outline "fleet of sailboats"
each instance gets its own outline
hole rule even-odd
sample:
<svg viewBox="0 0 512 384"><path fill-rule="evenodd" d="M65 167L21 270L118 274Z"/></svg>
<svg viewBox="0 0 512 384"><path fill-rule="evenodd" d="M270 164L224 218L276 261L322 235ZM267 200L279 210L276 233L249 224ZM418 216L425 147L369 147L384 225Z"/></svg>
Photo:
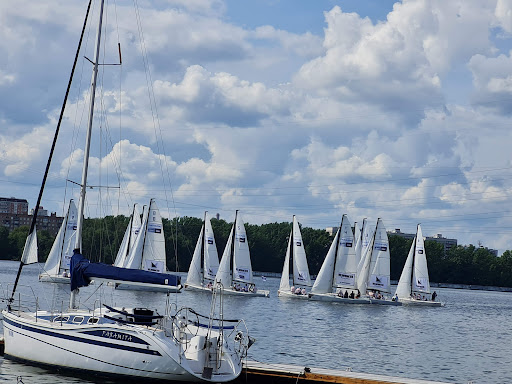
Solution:
<svg viewBox="0 0 512 384"><path fill-rule="evenodd" d="M233 295L258 296L269 297L269 291L260 289L256 286L253 275L249 246L244 223L237 209L235 219L215 277L215 282L220 283L223 288L223 293Z"/></svg>
<svg viewBox="0 0 512 384"><path fill-rule="evenodd" d="M278 296L282 296L307 299L309 294L308 290L312 286L305 250L299 225L294 214L292 221L292 229L289 236L288 245L278 292ZM292 266L292 277L293 285L290 287L290 262Z"/></svg>
<svg viewBox="0 0 512 384"><path fill-rule="evenodd" d="M71 294L69 308L58 311L42 310L28 311L21 299L15 300L19 279L25 265L37 262L37 239L35 224L59 131L60 122L58 123L31 225L16 278L7 307L2 313L4 335L5 357L18 359L28 362L102 374L115 375L119 381L129 377L196 382L228 382L238 377L242 369L242 360L252 342L244 330L244 322L224 320L220 284L216 285L212 295L212 303L209 316L202 316L188 307L173 311L169 301L164 315L147 308L118 308L100 303L92 309L78 309L77 302L78 289L89 284L92 279L99 282L135 283L178 286L179 276L162 273L164 266L154 253L150 259L141 258L145 270L125 268L90 262L81 255L83 216L87 185L88 165L99 59L104 4L101 0L98 9L99 14L91 85L89 115L76 228L73 238L73 253L69 265ZM151 203L142 221L142 227L132 249L144 248L147 238L161 234L162 229L159 225L159 212ZM162 244L155 240L153 246L159 248ZM84 22L82 36L88 23ZM145 240L140 240L143 232Z"/></svg>

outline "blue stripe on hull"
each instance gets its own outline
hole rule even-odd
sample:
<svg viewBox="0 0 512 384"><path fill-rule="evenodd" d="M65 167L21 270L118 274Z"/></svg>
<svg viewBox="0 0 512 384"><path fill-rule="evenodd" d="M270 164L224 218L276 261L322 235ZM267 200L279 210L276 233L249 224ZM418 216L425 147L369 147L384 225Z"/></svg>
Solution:
<svg viewBox="0 0 512 384"><path fill-rule="evenodd" d="M18 323L4 317L4 322L10 325L18 328L36 333L43 334L49 336L68 340L110 348L151 355L156 356L162 356L158 351L129 346L101 341L97 340L93 340L80 337L51 331L37 328Z"/></svg>

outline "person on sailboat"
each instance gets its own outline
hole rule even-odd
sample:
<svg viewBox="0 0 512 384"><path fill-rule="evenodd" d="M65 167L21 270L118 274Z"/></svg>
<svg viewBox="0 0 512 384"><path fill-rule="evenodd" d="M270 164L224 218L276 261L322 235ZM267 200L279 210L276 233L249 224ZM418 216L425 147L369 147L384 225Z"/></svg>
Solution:
<svg viewBox="0 0 512 384"><path fill-rule="evenodd" d="M437 296L437 294L435 290L432 294L432 301L436 301L435 300Z"/></svg>
<svg viewBox="0 0 512 384"><path fill-rule="evenodd" d="M354 291L351 291L350 296L349 294L349 298L354 299L355 296Z"/></svg>

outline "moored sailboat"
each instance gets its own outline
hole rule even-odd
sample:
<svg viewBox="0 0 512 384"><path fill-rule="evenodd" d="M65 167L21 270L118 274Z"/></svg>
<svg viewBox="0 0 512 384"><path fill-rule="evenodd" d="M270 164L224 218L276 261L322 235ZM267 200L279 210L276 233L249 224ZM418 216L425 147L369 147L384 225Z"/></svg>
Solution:
<svg viewBox="0 0 512 384"><path fill-rule="evenodd" d="M292 220L292 229L290 233L280 284L278 292L278 296L308 299L308 293L307 289L312 285L304 246L300 229L295 214ZM293 286L290 286L289 276L290 274L290 259L292 264L292 276Z"/></svg>
<svg viewBox="0 0 512 384"><path fill-rule="evenodd" d="M139 378L199 382L228 382L238 377L242 369L242 362L251 341L243 331L243 323L236 320L230 321L223 318L222 301L217 294L222 288L216 287L209 316L202 316L187 307L173 312L170 305L166 306L165 316L146 308L118 308L95 302L95 308L87 310L78 309L76 303L79 288L88 285L92 279L99 281L123 281L163 284L161 279L167 279L171 285L179 285L179 276L138 270L133 270L96 263L91 263L81 255L83 216L87 185L88 164L101 36L104 0L99 3L99 18L94 58L91 62L94 66L92 79L90 107L81 184L78 216L73 255L70 262L70 280L71 296L69 309L56 312L39 310L36 299L36 311L26 311L26 303L14 299L23 266L37 261L35 223L58 134L60 123L58 124L21 262L7 307L2 311L5 349L5 357L19 359L30 363L54 366L66 369L81 370L104 375L113 375L119 380L130 378Z"/></svg>
<svg viewBox="0 0 512 384"><path fill-rule="evenodd" d="M417 227L416 235L413 241L400 277L396 291L396 296L400 302L406 305L427 306L440 306L444 305L440 301L436 301L436 295L432 294L430 290L430 286L427 263L424 241L420 224Z"/></svg>
<svg viewBox="0 0 512 384"><path fill-rule="evenodd" d="M187 280L185 284L185 289L190 290L201 290L212 291L214 284L216 275L219 268L219 262L217 249L215 239L208 212L205 212L204 220L196 245L189 269L187 276Z"/></svg>
<svg viewBox="0 0 512 384"><path fill-rule="evenodd" d="M235 220L231 229L230 234L223 253L215 279L215 281L222 284L224 293L232 295L258 296L269 297L269 291L258 289L254 281L249 248L244 223L237 210L235 216Z"/></svg>

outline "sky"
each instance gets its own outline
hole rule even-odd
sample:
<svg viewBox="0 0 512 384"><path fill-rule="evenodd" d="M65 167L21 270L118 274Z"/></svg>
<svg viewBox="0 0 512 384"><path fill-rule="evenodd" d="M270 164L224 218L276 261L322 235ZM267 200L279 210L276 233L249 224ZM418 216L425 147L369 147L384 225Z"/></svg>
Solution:
<svg viewBox="0 0 512 384"><path fill-rule="evenodd" d="M303 227L324 228L339 225L343 213L353 222L382 220L387 229L413 233L420 222L425 236L441 235L457 239L460 245L473 244L504 251L512 249L512 0L435 1L277 0L108 0L106 8L90 162L86 216L129 214L134 203L142 205L155 197L164 217L184 216L202 217L205 210L231 222L237 209L248 224L290 221L295 214ZM86 0L15 1L0 1L0 196L27 199L31 208L35 205L87 9ZM70 198L77 199L83 160L98 4L94 1L41 206L62 216ZM118 42L121 47L122 65L111 65L119 63Z"/></svg>

